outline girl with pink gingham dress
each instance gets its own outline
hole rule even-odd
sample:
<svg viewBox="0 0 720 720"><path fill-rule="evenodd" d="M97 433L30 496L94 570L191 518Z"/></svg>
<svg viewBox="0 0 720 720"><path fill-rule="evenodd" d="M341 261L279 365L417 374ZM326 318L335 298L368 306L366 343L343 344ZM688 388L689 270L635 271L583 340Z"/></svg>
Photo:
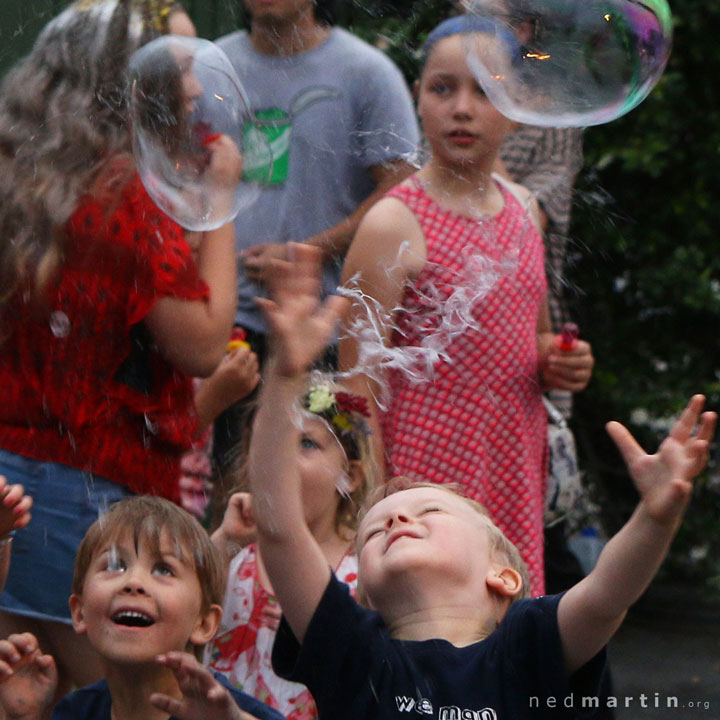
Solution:
<svg viewBox="0 0 720 720"><path fill-rule="evenodd" d="M419 171L389 193L364 216L344 264L344 281L372 298L392 321L385 324L383 342L395 351L406 347L408 359L436 350L430 371L419 372L417 363L400 371L397 363L378 381L377 368L361 367L367 354L351 331L340 341L340 369L357 372L351 381L354 392L388 400L375 404L373 427L378 461L385 465L387 477L402 475L418 480L461 484L467 496L484 504L495 522L518 548L529 568L534 596L544 591L543 554L543 501L545 484L547 419L540 392L546 387L580 390L589 380L592 362L589 345L579 342L571 351L561 352L554 343L547 308L543 242L538 227L537 208L524 188L491 175L498 151L513 124L492 106L467 66L460 32L480 36L489 29L481 20L462 16L427 38L418 90L418 111L432 156ZM362 326L366 303L355 303L346 328Z"/></svg>

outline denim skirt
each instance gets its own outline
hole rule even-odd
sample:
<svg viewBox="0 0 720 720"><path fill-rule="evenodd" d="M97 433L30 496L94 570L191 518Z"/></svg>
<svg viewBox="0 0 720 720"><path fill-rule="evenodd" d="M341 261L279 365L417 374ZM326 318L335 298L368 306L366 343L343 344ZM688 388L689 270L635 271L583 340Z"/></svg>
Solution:
<svg viewBox="0 0 720 720"><path fill-rule="evenodd" d="M109 505L133 494L123 486L92 474L59 464L34 460L0 449L0 473L8 479L9 484L21 483L33 499L32 518L28 526L16 532L11 548L11 565L6 585L0 600L0 611L71 625L69 602L76 551L88 528Z"/></svg>

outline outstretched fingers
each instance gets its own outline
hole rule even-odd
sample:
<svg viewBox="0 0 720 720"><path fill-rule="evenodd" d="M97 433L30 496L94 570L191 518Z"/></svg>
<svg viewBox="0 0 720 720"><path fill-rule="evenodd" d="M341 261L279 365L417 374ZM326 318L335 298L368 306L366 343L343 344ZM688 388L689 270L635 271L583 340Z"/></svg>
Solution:
<svg viewBox="0 0 720 720"><path fill-rule="evenodd" d="M617 421L612 421L606 424L606 429L622 456L628 468L632 468L636 463L646 456L646 453L626 427Z"/></svg>

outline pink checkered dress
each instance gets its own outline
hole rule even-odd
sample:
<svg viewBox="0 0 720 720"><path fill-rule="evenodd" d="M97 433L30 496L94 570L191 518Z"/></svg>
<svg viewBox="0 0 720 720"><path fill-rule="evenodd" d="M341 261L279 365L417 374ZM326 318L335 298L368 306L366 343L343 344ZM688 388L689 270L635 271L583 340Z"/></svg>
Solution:
<svg viewBox="0 0 720 720"><path fill-rule="evenodd" d="M391 402L381 419L386 452L392 473L439 483L458 482L472 498L484 504L499 527L517 545L530 569L533 595L543 593L543 501L546 460L546 416L538 383L536 331L539 310L546 293L543 242L517 198L501 184L505 208L496 216L478 221L441 208L424 190L416 176L388 193L404 202L418 218L426 240L427 262L416 281L406 289L391 342L396 346L424 346L445 352L432 366L432 378L414 379L406 372L390 371Z"/></svg>

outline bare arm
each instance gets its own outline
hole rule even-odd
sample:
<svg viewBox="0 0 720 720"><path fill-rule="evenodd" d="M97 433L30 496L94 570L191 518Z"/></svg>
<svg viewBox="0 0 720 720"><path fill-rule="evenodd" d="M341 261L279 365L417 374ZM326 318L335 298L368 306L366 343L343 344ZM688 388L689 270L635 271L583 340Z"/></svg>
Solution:
<svg viewBox="0 0 720 720"><path fill-rule="evenodd" d="M165 297L156 302L145 321L159 348L168 361L182 373L193 376L207 377L215 370L223 355L227 341L230 335L236 302L236 267L233 225L229 223L218 229L206 232L201 239L197 254L198 273L210 289L210 297L206 300L191 301L172 297Z"/></svg>
<svg viewBox="0 0 720 720"><path fill-rule="evenodd" d="M230 406L249 395L260 381L259 367L257 355L247 348L238 348L224 355L217 368L210 377L204 380L195 395L195 404L198 417L198 426L195 437L200 437L220 414Z"/></svg>
<svg viewBox="0 0 720 720"><path fill-rule="evenodd" d="M402 160L371 167L369 171L376 183L376 188L350 215L331 227L305 240L304 242L321 250L324 262L343 256L346 252L362 219L372 206L379 201L386 192L400 182L412 172L413 168ZM273 259L287 259L287 246L282 243L262 243L247 249L240 256L243 261L245 271L249 279L260 284L266 284L270 266Z"/></svg>
<svg viewBox="0 0 720 720"><path fill-rule="evenodd" d="M373 344L387 346L392 329L389 323L402 300L406 282L419 274L426 260L425 241L420 227L413 213L399 199L387 198L377 203L367 214L360 226L348 254L343 270L341 284L355 294L349 315L344 324L339 345L339 365L342 372L354 371L344 383L350 391L368 399L371 416L369 422L373 454L380 477L384 477L385 463L376 398L382 397L383 370L375 364L370 368L362 354L362 345L367 351ZM366 331L373 337L358 338L359 330Z"/></svg>
<svg viewBox="0 0 720 720"><path fill-rule="evenodd" d="M258 299L271 331L271 356L254 425L249 455L250 478L253 497L253 515L257 528L259 547L271 582L284 613L297 639L301 641L330 578L330 569L322 552L305 521L301 497L299 466L300 431L298 421L298 400L305 387L307 370L317 356L321 354L334 329L338 316L348 303L342 298L333 295L321 305L318 300L320 289L320 254L317 249L303 244L291 244L289 248L292 262L275 261L270 286L271 300Z"/></svg>
<svg viewBox="0 0 720 720"><path fill-rule="evenodd" d="M705 399L697 394L691 401L655 455L646 455L625 427L617 423L609 423L608 430L624 458L641 498L632 517L604 548L596 566L588 576L565 594L558 605L558 620L567 672L572 673L588 661L607 643L621 623L628 609L647 588L661 564L680 525L692 491L692 480L705 466L716 420L715 413L701 413Z"/></svg>

